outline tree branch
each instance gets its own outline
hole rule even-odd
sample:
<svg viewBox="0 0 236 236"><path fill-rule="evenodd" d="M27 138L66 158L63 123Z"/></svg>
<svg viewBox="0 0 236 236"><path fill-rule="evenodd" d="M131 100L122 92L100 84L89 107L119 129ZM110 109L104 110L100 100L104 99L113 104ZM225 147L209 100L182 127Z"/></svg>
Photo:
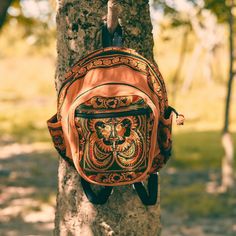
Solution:
<svg viewBox="0 0 236 236"><path fill-rule="evenodd" d="M109 0L108 2L108 6L107 21L107 25L108 31L112 34L113 34L118 25L118 17L119 13L118 2L117 0Z"/></svg>

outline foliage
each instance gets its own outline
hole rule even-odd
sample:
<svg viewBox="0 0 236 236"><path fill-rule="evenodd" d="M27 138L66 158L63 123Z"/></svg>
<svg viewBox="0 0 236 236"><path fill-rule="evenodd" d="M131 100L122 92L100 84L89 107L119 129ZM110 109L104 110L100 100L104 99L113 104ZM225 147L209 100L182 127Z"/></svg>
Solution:
<svg viewBox="0 0 236 236"><path fill-rule="evenodd" d="M12 27L16 25L24 30L22 37L25 38L31 36L32 40L31 40L33 45L40 46L50 43L51 36L55 37L55 21L54 2L53 0L49 1L45 0L14 0L11 6L9 7L7 17L5 24L5 27L9 26Z"/></svg>
<svg viewBox="0 0 236 236"><path fill-rule="evenodd" d="M219 22L224 22L228 21L229 17L229 7L226 2L228 1L224 0L204 0L205 4L205 8L210 10L215 13L218 18Z"/></svg>
<svg viewBox="0 0 236 236"><path fill-rule="evenodd" d="M226 0L204 0L203 2L200 0L186 0L186 2L193 3L191 4L200 10L198 11L204 10L202 9L207 9L213 12L217 17L220 23L226 22L228 20L229 16L229 7ZM161 10L165 15L170 17L172 20L172 26L174 27L189 24L189 21L185 19L185 21L183 18L180 13L176 7L175 0L170 1L164 0L154 0L154 4L153 4L155 8Z"/></svg>
<svg viewBox="0 0 236 236"><path fill-rule="evenodd" d="M153 6L155 10L158 10L162 12L165 16L169 17L170 21L170 26L172 27L176 27L185 25L190 26L190 24L189 19L188 19L184 17L180 13L176 8L174 4L170 4L171 1L161 0L154 0Z"/></svg>

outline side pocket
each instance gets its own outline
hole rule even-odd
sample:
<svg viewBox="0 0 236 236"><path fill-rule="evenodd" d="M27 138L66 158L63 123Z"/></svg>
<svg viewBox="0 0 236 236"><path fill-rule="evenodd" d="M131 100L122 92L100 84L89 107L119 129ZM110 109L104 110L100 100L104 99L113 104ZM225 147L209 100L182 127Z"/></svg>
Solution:
<svg viewBox="0 0 236 236"><path fill-rule="evenodd" d="M61 121L58 121L57 119L57 115L55 115L47 121L48 128L54 144L54 146L58 152L62 157L66 157L66 147L63 135L63 129L62 131Z"/></svg>
<svg viewBox="0 0 236 236"><path fill-rule="evenodd" d="M149 173L154 173L160 170L166 164L169 159L171 155L172 145L172 138L171 134L172 128L172 118L173 116L171 110L167 116L165 113L165 117L160 117L157 133L157 140L158 144L156 149L156 153L153 160L152 166Z"/></svg>
<svg viewBox="0 0 236 236"><path fill-rule="evenodd" d="M165 156L164 157L164 163L166 163L171 155L172 145L172 119L173 115L171 113L167 116L163 117L160 118L158 128L158 132L157 137L161 155Z"/></svg>

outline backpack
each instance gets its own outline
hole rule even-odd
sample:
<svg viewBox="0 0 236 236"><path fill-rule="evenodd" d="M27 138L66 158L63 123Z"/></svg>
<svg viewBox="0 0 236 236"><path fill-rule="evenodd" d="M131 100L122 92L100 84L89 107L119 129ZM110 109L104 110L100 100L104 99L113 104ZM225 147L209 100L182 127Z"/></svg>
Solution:
<svg viewBox="0 0 236 236"><path fill-rule="evenodd" d="M107 47L93 52L78 61L65 75L65 80L59 92L57 112L47 123L55 147L61 156L75 167L81 177L81 184L88 199L94 204L104 204L108 199L114 186L133 184L143 204L148 205L153 205L157 202L158 184L158 172L168 160L171 154L172 140L171 142L172 111L182 118L168 103L167 95L164 81L157 67L132 49L116 47ZM100 192L95 193L90 184L102 186ZM147 191L143 183L148 178Z"/></svg>

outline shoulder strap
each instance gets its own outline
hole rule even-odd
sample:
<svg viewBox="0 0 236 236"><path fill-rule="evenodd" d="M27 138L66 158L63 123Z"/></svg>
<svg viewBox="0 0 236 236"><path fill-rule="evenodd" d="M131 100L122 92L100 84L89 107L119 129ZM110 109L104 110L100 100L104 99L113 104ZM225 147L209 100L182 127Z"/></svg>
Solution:
<svg viewBox="0 0 236 236"><path fill-rule="evenodd" d="M156 173L152 174L151 174L148 180L148 194L142 182L134 183L134 187L140 198L143 204L148 206L149 205L155 205L157 201L158 191L158 174Z"/></svg>
<svg viewBox="0 0 236 236"><path fill-rule="evenodd" d="M92 203L96 205L101 205L106 203L112 192L113 187L109 186L102 187L100 191L96 194L92 189L90 183L89 183L81 177L81 184L86 196L87 196L88 200Z"/></svg>
<svg viewBox="0 0 236 236"><path fill-rule="evenodd" d="M155 205L157 201L158 191L158 176L156 172L155 174L151 174L148 180L148 194L147 192L143 184L144 183L138 182L139 183L134 183L135 190L136 190L143 204L148 206ZM90 183L89 183L81 177L81 184L86 196L90 202L96 205L101 205L105 204L108 200L112 192L113 188L114 187L108 186L102 187L102 189L96 194L92 189Z"/></svg>

